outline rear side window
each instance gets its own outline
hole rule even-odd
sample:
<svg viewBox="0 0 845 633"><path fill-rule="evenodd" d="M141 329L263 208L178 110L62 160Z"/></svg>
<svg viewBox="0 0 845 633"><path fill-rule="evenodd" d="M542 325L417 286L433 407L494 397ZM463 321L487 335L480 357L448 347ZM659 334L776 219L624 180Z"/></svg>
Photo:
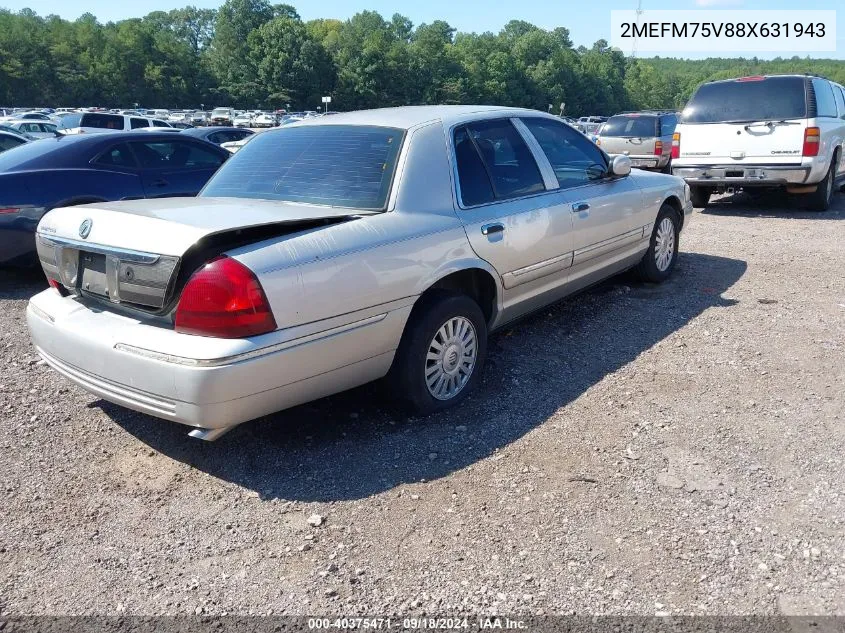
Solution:
<svg viewBox="0 0 845 633"><path fill-rule="evenodd" d="M660 118L660 123L659 136L665 136L673 134L675 130L677 123L677 116L673 115L667 115Z"/></svg>
<svg viewBox="0 0 845 633"><path fill-rule="evenodd" d="M81 118L80 127L97 128L103 129L120 130L124 130L124 116L116 115L93 113L85 113Z"/></svg>
<svg viewBox="0 0 845 633"><path fill-rule="evenodd" d="M128 144L122 143L108 149L95 160L96 164L107 166L128 167L137 167L136 163Z"/></svg>
<svg viewBox="0 0 845 633"><path fill-rule="evenodd" d="M215 168L223 162L223 158L216 153L194 144L182 141L160 142L133 142L132 146L142 167L148 169L170 169Z"/></svg>
<svg viewBox="0 0 845 633"><path fill-rule="evenodd" d="M626 115L622 116L613 116L601 126L601 135L611 137L638 138L648 138L658 135L658 119L654 116L632 115Z"/></svg>
<svg viewBox="0 0 845 633"><path fill-rule="evenodd" d="M523 121L537 141L550 162L561 188L580 186L600 178L607 172L607 165L603 153L585 136L565 124L543 118L524 118Z"/></svg>
<svg viewBox="0 0 845 633"><path fill-rule="evenodd" d="M826 117L837 118L837 112L836 105L831 84L825 80L814 78L812 81L813 88L816 96L817 108L817 117Z"/></svg>
<svg viewBox="0 0 845 633"><path fill-rule="evenodd" d="M469 124L463 128L480 157L487 174L496 199L504 199L528 195L544 191L545 187L538 167L526 143L508 118L498 120L482 121ZM456 136L456 153L458 140ZM459 167L459 180L461 179Z"/></svg>
<svg viewBox="0 0 845 633"><path fill-rule="evenodd" d="M230 158L212 178L200 195L265 199L377 210L385 209L404 134L404 130L388 127L341 125L321 125L285 129L258 135Z"/></svg>
<svg viewBox="0 0 845 633"><path fill-rule="evenodd" d="M845 89L839 86L833 86L835 98L840 118L845 119Z"/></svg>
<svg viewBox="0 0 845 633"><path fill-rule="evenodd" d="M152 122L153 127L170 127L168 124L162 121L155 119Z"/></svg>
<svg viewBox="0 0 845 633"><path fill-rule="evenodd" d="M138 118L131 118L130 121L131 129L137 129L142 128L149 127L149 123L146 119Z"/></svg>
<svg viewBox="0 0 845 633"><path fill-rule="evenodd" d="M472 206L492 202L494 198L494 194L489 176L480 155L474 145L466 128L462 127L455 131L454 141L461 201L464 206Z"/></svg>
<svg viewBox="0 0 845 633"><path fill-rule="evenodd" d="M780 120L806 118L807 112L805 89L805 81L803 77L771 77L767 78L754 78L708 83L701 86L692 97L681 115L681 123L750 122L764 120Z"/></svg>
<svg viewBox="0 0 845 633"><path fill-rule="evenodd" d="M22 139L18 138L11 135L0 134L0 152L8 150L19 146L26 142Z"/></svg>

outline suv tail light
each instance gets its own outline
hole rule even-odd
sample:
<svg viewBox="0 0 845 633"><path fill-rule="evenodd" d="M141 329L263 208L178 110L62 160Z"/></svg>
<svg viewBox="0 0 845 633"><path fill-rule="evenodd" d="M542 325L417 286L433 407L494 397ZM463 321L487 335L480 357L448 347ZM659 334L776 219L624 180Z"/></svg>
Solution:
<svg viewBox="0 0 845 633"><path fill-rule="evenodd" d="M250 270L235 260L224 255L211 260L193 274L185 286L175 312L175 330L182 333L221 338L242 338L266 333L276 329L276 324L266 297L258 280Z"/></svg>
<svg viewBox="0 0 845 633"><path fill-rule="evenodd" d="M820 129L817 127L809 127L805 129L802 155L806 157L813 157L818 156L820 144Z"/></svg>
<svg viewBox="0 0 845 633"><path fill-rule="evenodd" d="M654 155L657 156L661 156L663 152L663 146L662 141L658 140L655 142L654 151Z"/></svg>
<svg viewBox="0 0 845 633"><path fill-rule="evenodd" d="M680 157L680 139L681 137L679 132L673 133L671 151L671 158L675 159Z"/></svg>

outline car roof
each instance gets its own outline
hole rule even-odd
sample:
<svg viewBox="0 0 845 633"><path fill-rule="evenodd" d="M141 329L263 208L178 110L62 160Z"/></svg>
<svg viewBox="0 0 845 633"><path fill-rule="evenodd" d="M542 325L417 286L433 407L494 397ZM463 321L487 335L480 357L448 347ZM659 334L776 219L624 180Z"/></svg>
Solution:
<svg viewBox="0 0 845 633"><path fill-rule="evenodd" d="M250 130L228 126L212 126L210 127L203 127L189 128L182 130L182 133L186 135L198 137L204 137L214 133L224 131L250 132Z"/></svg>
<svg viewBox="0 0 845 633"><path fill-rule="evenodd" d="M542 111L523 108L477 105L433 105L429 106L408 106L357 111L341 113L327 117L314 117L296 123L297 126L310 125L368 125L409 129L428 122L441 121L447 125L460 122L473 115L482 115L500 113L504 116L531 115L550 116Z"/></svg>
<svg viewBox="0 0 845 633"><path fill-rule="evenodd" d="M131 140L149 142L171 142L177 134L170 132L153 132L140 134L136 131L124 131L66 135L62 134L57 137L42 138L32 142L45 150L13 167L8 168L8 171L18 171L30 169L74 167L82 157L87 157L90 152L100 151L111 143ZM193 139L212 151L217 150L226 152L215 145L202 139Z"/></svg>

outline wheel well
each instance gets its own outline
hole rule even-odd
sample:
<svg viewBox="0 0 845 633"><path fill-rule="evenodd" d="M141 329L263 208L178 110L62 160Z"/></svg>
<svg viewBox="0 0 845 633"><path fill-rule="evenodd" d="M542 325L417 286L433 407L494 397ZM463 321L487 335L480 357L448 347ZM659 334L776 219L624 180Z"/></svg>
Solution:
<svg viewBox="0 0 845 633"><path fill-rule="evenodd" d="M495 280L487 271L477 268L472 268L458 271L443 277L425 291L423 295L439 290L445 290L456 291L471 297L480 307L487 323L491 323L496 311L497 300L497 293Z"/></svg>
<svg viewBox="0 0 845 633"><path fill-rule="evenodd" d="M680 200L675 196L671 196L663 202L673 208L676 212L679 225L678 228L678 232L682 229L684 221L684 210Z"/></svg>

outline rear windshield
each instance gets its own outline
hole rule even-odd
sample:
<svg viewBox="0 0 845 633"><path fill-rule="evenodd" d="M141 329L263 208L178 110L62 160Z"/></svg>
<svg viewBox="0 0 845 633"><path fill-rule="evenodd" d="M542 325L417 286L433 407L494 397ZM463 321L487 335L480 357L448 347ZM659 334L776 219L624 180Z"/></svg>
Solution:
<svg viewBox="0 0 845 633"><path fill-rule="evenodd" d="M376 210L384 210L403 137L403 130L383 127L340 125L320 125L289 128L257 135L221 167L199 195L206 197L236 197L265 199Z"/></svg>
<svg viewBox="0 0 845 633"><path fill-rule="evenodd" d="M703 84L693 96L682 113L681 123L748 122L764 120L777 120L805 118L807 114L804 77L771 77L762 79L749 79Z"/></svg>
<svg viewBox="0 0 845 633"><path fill-rule="evenodd" d="M60 129L69 129L78 127L82 117L82 114L77 113L73 113L62 117L59 126Z"/></svg>
<svg viewBox="0 0 845 633"><path fill-rule="evenodd" d="M601 136L618 137L652 137L657 136L657 117L653 116L643 116L635 115L633 116L614 116L604 123L601 129Z"/></svg>
<svg viewBox="0 0 845 633"><path fill-rule="evenodd" d="M30 142L0 153L0 172L16 169L21 167L27 163L44 155L56 150L58 145L66 139L74 139L71 135L58 140L46 139Z"/></svg>
<svg viewBox="0 0 845 633"><path fill-rule="evenodd" d="M124 126L124 119L122 115L97 114L89 113L83 115L80 122L79 127L97 128L118 130L122 130Z"/></svg>

